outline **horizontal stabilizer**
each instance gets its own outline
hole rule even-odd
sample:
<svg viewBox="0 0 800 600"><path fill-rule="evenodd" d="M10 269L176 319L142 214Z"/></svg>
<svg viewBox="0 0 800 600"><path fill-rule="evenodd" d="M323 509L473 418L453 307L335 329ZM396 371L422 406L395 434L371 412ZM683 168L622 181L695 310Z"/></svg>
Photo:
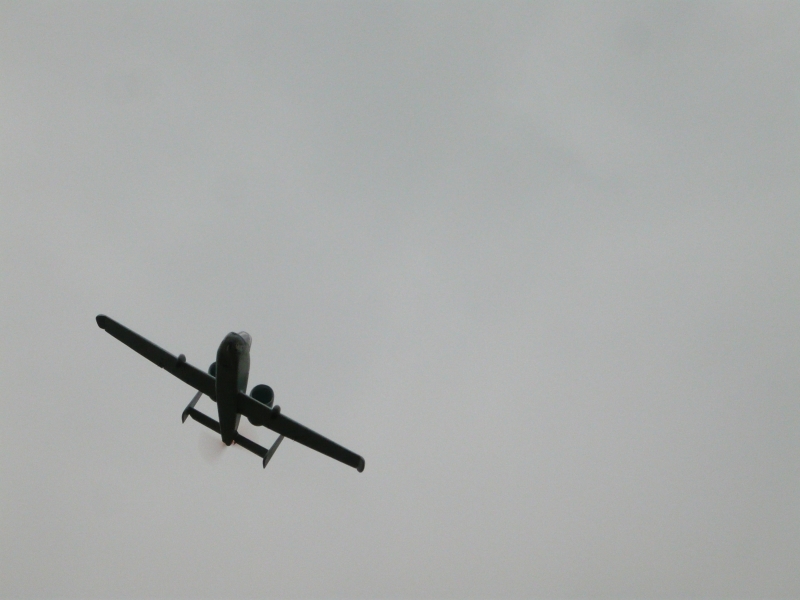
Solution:
<svg viewBox="0 0 800 600"><path fill-rule="evenodd" d="M197 410L197 409L188 406L185 412L194 419L194 420L219 434L221 430L218 422Z"/></svg>
<svg viewBox="0 0 800 600"><path fill-rule="evenodd" d="M267 456L269 451L265 448L254 442L244 437L237 432L234 432L234 442L239 445L259 456L263 459Z"/></svg>
<svg viewBox="0 0 800 600"><path fill-rule="evenodd" d="M285 436L279 436L279 437L269 450L236 432L234 432L234 442L249 451L257 455L262 458L264 469L272 457ZM189 416L194 420L219 434L220 432L220 426L218 422L189 405L184 411L184 415Z"/></svg>
<svg viewBox="0 0 800 600"><path fill-rule="evenodd" d="M234 432L234 442L237 444L259 456L263 459L263 467L265 468L277 449L284 437L282 435L278 437L269 450L254 442L244 437L237 432Z"/></svg>

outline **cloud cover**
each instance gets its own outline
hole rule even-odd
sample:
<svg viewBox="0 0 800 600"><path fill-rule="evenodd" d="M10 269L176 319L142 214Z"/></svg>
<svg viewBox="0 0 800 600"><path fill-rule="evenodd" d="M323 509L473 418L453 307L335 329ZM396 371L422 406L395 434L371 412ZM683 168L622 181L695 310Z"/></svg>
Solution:
<svg viewBox="0 0 800 600"><path fill-rule="evenodd" d="M795 597L800 591L798 304L799 297L800 13L793 3L418 4L8 4L0 8L0 147L3 418L0 422L0 592L7 597L267 597L271 598L608 597ZM226 332L246 329L254 338L250 384L270 383L285 413L364 455L368 466L362 475L296 444L284 443L267 470L238 447L218 453L198 424L180 425L179 414L193 392L100 331L93 322L101 311L203 368Z"/></svg>

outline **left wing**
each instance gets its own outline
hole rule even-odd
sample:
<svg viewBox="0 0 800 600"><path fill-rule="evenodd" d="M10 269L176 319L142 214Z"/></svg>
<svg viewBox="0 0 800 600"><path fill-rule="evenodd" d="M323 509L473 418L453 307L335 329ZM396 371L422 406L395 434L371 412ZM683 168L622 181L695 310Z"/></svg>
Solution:
<svg viewBox="0 0 800 600"><path fill-rule="evenodd" d="M207 396L216 401L215 378L207 373L187 363L184 354L176 357L129 329L110 318L104 315L98 315L96 319L98 326L117 339L149 360Z"/></svg>

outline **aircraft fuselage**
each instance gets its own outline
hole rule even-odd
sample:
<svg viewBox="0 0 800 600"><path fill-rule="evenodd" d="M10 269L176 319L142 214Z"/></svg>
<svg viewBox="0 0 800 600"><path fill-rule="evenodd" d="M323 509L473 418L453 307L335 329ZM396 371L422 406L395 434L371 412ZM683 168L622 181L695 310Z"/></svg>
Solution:
<svg viewBox="0 0 800 600"><path fill-rule="evenodd" d="M238 392L246 392L250 363L250 355L251 337L245 332L235 333L231 332L224 339L218 348L216 364L216 399L222 440L227 446L234 442L234 435L238 426L240 415L237 409L236 397Z"/></svg>

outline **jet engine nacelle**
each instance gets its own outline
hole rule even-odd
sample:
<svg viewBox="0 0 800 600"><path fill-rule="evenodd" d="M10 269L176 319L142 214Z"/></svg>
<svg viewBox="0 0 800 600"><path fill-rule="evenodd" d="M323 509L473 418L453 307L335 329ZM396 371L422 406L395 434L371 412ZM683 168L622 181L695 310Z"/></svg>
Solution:
<svg viewBox="0 0 800 600"><path fill-rule="evenodd" d="M258 384L251 391L250 396L255 399L264 404L271 407L274 401L274 392L270 386L263 384Z"/></svg>
<svg viewBox="0 0 800 600"><path fill-rule="evenodd" d="M267 406L272 407L274 400L274 392L270 386L263 384L258 384L251 391L250 396L256 400ZM248 416L248 419L252 425L257 426L264 424ZM279 411L279 407L275 407Z"/></svg>

